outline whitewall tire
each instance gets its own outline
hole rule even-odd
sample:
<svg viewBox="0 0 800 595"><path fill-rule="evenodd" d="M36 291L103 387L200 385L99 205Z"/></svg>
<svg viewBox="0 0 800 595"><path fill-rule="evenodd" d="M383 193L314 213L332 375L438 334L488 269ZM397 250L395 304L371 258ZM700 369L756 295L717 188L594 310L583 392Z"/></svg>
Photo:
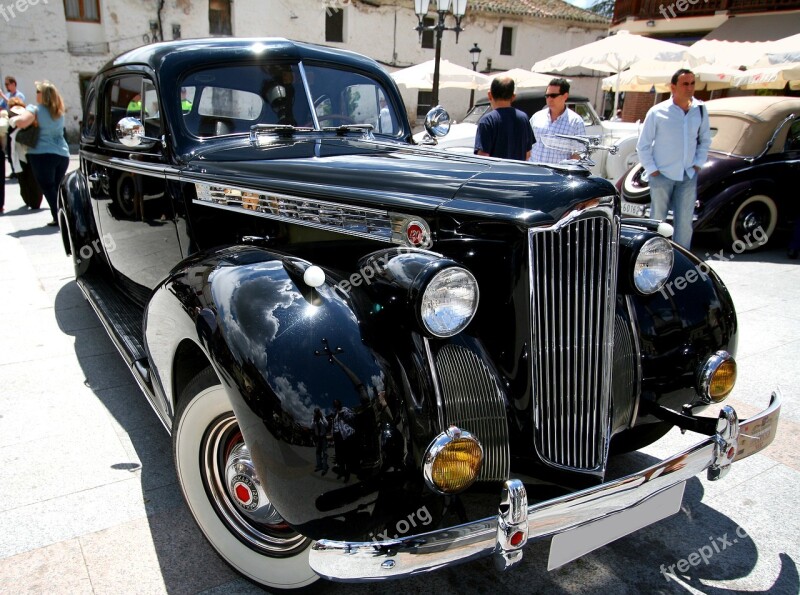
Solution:
<svg viewBox="0 0 800 595"><path fill-rule="evenodd" d="M308 563L311 540L295 532L282 521L261 492L259 496L255 489L260 483L254 474L237 481L235 491L230 480L226 480L226 468L230 468L231 452L246 448L227 397L212 368L207 368L192 380L182 393L173 428L173 449L177 474L185 498L196 521L212 546L232 567L251 580L270 588L291 589L309 585L319 578L311 569ZM255 502L261 515L267 510L267 523L260 516L257 521L237 497L247 493L248 487L254 488L249 504Z"/></svg>

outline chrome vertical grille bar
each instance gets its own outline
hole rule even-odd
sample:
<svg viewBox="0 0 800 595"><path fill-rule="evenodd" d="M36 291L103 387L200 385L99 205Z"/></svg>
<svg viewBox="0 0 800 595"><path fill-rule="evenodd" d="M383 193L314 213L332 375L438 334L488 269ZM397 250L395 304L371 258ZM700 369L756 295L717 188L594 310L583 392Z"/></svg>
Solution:
<svg viewBox="0 0 800 595"><path fill-rule="evenodd" d="M576 210L551 228L533 228L529 233L532 351L534 441L536 450L544 461L557 467L600 473L604 470L609 438L611 375L618 225L609 204L598 206L596 202L584 210Z"/></svg>

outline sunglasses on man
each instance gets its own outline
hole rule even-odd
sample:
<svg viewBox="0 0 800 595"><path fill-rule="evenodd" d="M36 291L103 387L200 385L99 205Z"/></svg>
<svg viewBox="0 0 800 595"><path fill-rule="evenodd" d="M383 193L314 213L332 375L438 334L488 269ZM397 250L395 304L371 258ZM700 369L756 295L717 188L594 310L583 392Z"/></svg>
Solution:
<svg viewBox="0 0 800 595"><path fill-rule="evenodd" d="M565 94L563 93L549 93L544 95L547 98L555 98Z"/></svg>

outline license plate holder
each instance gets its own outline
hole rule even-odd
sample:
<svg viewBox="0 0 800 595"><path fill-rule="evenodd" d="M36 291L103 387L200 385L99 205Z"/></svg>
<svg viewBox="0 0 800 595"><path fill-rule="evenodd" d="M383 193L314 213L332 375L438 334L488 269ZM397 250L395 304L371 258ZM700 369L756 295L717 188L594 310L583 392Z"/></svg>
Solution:
<svg viewBox="0 0 800 595"><path fill-rule="evenodd" d="M556 535L552 538L548 563L548 572L613 541L674 514L680 510L685 486L685 482L681 482L662 491L635 506L584 525Z"/></svg>
<svg viewBox="0 0 800 595"><path fill-rule="evenodd" d="M626 215L630 215L636 217L643 217L646 209L646 205L640 204L631 203L623 201L621 204L621 210L622 214Z"/></svg>

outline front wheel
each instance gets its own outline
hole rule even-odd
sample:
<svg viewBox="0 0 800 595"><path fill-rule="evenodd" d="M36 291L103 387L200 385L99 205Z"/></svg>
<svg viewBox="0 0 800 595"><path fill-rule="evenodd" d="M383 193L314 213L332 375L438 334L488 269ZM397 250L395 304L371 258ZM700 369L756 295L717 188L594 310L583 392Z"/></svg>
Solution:
<svg viewBox="0 0 800 595"><path fill-rule="evenodd" d="M739 252L757 249L767 243L774 233L777 225L778 217L778 209L774 200L767 195L757 194L747 198L738 205L723 229L721 238L724 244L736 250L735 243L741 246Z"/></svg>
<svg viewBox="0 0 800 595"><path fill-rule="evenodd" d="M212 368L206 368L192 380L182 392L173 428L173 448L177 475L186 500L195 519L212 546L235 569L252 580L268 587L287 589L306 586L319 578L311 569L308 563L311 540L296 532L285 522L267 499L261 480L257 476L229 401Z"/></svg>

